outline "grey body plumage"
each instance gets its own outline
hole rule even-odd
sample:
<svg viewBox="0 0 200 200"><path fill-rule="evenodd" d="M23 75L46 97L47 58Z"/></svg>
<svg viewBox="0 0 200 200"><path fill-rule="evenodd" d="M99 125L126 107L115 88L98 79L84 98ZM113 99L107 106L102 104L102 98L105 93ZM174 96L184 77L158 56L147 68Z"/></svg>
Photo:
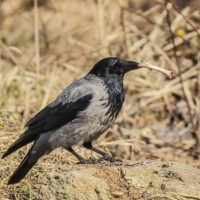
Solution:
<svg viewBox="0 0 200 200"><path fill-rule="evenodd" d="M8 184L18 183L33 166L40 157L51 152L58 147L62 147L74 154L79 159L81 163L86 163L88 162L71 149L75 146L83 145L85 147L103 155L108 160L113 161L114 159L107 154L99 150L92 146L92 141L96 140L102 134L113 124L121 109L125 98L124 99L123 77L125 73L131 70L138 69L138 63L129 61L122 61L117 58L106 58L97 63L89 73L84 77L74 82L64 90L58 97L58 98L41 111L32 119L27 124L27 129L15 143L14 142L3 156L3 158L25 145L33 141L35 141L32 147L18 168L11 177Z"/></svg>
<svg viewBox="0 0 200 200"><path fill-rule="evenodd" d="M61 93L61 95L51 104L48 106L55 106L61 102L64 104L69 102L67 101L75 101L83 96L92 94L92 98L88 106L84 111L80 111L75 119L64 125L54 130L41 135L38 139L32 151L35 156L31 156L29 163L37 160L41 157L41 153L46 154L44 153L49 153L56 148L61 147L67 149L74 146L79 146L86 142L94 141L95 140L110 127L115 120L118 115L110 115L110 113L106 113L109 111L111 105L107 105L109 98L108 89L103 81L97 77L92 75L88 75L88 76L78 80L73 83ZM41 150L43 147L43 153ZM45 144L47 149L45 149Z"/></svg>

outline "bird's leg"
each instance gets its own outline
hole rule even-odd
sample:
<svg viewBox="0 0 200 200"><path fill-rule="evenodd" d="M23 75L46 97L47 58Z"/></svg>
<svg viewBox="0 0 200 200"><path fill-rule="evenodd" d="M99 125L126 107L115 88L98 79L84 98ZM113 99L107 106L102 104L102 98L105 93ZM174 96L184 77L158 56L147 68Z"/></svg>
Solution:
<svg viewBox="0 0 200 200"><path fill-rule="evenodd" d="M66 149L75 156L80 162L76 163L77 164L95 164L98 162L95 160L86 160L77 153L71 148Z"/></svg>
<svg viewBox="0 0 200 200"><path fill-rule="evenodd" d="M85 142L83 145L84 147L93 151L103 156L103 160L104 159L111 162L118 161L118 162L122 162L122 160L118 159L114 159L113 157L106 153L94 147L93 147L91 142Z"/></svg>

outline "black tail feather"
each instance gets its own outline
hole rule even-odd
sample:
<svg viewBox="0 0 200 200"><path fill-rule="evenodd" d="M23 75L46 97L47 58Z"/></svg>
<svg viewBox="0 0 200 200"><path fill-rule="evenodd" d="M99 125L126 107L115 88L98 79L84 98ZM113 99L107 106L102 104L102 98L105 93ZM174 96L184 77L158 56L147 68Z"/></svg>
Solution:
<svg viewBox="0 0 200 200"><path fill-rule="evenodd" d="M8 186L10 184L14 184L19 182L20 180L24 178L24 177L30 170L35 164L37 161L30 163L28 163L28 161L30 157L30 153L33 147L32 145L32 147L27 154L24 159L16 170L10 178L8 182Z"/></svg>
<svg viewBox="0 0 200 200"><path fill-rule="evenodd" d="M36 135L32 135L31 137L31 135L27 137L20 137L18 140L13 143L2 157L2 159L6 157L15 151L29 143L35 140L38 136Z"/></svg>

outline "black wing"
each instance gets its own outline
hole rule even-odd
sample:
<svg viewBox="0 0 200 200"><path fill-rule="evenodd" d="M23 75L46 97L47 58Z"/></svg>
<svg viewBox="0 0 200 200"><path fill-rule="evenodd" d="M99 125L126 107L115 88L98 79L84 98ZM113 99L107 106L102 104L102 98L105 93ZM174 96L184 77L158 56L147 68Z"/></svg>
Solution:
<svg viewBox="0 0 200 200"><path fill-rule="evenodd" d="M79 111L83 111L84 110L88 107L93 96L91 93L80 98L76 101L63 104L61 103L63 102L58 102L58 104L54 106L49 105L42 110L33 118L25 125L29 128L20 136L20 138L16 141L14 142L3 156L2 158L3 158L25 145L35 140L40 134L60 127L76 118L77 115Z"/></svg>

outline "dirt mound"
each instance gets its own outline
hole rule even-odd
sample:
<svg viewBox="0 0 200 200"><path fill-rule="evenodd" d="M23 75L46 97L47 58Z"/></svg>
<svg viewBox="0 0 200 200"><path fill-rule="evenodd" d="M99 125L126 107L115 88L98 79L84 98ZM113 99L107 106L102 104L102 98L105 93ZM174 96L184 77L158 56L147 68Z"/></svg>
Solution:
<svg viewBox="0 0 200 200"><path fill-rule="evenodd" d="M96 165L68 165L59 172L46 174L46 183L41 186L37 198L42 199L59 200L63 199L76 200L83 200L99 199L103 200L118 199L122 199L126 200L131 199L138 199L142 200L147 199L200 199L200 170L180 162L171 162L167 163L148 160L147 161L137 162L128 161L123 163L109 164L111 163L104 163Z"/></svg>

